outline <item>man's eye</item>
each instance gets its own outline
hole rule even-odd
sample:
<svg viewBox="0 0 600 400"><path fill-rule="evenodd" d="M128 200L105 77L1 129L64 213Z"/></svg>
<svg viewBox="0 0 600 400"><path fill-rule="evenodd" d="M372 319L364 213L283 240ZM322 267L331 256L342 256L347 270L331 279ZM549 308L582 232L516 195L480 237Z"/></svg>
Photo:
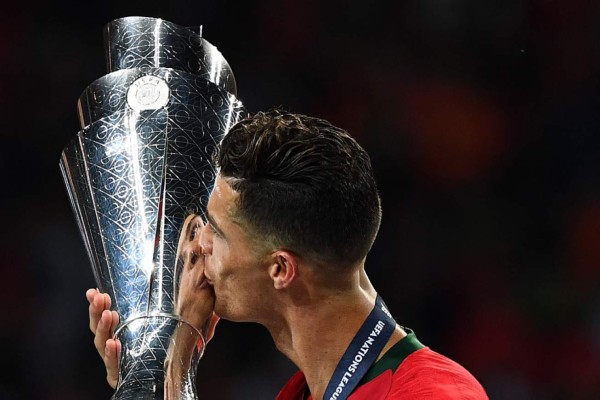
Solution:
<svg viewBox="0 0 600 400"><path fill-rule="evenodd" d="M214 228L212 224L208 223L210 224L208 224L213 234L218 237L221 237L220 233Z"/></svg>
<svg viewBox="0 0 600 400"><path fill-rule="evenodd" d="M195 240L199 228L199 224L195 224L195 225L192 230L190 236L190 241L191 241Z"/></svg>

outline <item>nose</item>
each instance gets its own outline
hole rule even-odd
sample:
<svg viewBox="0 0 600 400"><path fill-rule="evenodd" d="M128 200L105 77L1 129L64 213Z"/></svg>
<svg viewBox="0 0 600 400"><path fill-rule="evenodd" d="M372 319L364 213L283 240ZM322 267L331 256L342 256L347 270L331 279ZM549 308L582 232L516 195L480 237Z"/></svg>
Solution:
<svg viewBox="0 0 600 400"><path fill-rule="evenodd" d="M208 255L212 254L213 244L213 234L212 230L207 222L201 229L200 234L200 242L202 249L203 254L208 254Z"/></svg>

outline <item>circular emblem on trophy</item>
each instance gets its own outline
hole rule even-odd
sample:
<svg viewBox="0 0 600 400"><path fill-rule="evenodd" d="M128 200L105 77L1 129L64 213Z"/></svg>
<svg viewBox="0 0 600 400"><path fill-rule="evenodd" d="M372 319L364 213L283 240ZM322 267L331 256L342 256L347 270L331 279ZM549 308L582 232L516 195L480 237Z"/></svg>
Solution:
<svg viewBox="0 0 600 400"><path fill-rule="evenodd" d="M147 110L155 110L164 106L168 103L170 90L167 84L163 79L150 75L139 78L130 85L127 95L127 101L130 107L136 111Z"/></svg>

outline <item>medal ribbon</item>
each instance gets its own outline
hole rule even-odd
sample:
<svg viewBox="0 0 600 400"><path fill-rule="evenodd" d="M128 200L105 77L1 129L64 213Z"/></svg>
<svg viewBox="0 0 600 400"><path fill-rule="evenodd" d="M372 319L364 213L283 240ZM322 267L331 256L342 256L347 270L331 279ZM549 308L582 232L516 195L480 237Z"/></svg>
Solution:
<svg viewBox="0 0 600 400"><path fill-rule="evenodd" d="M339 362L325 391L324 400L345 400L352 392L376 360L379 354L385 346L392 334L396 326L396 322L391 315L380 296L378 294L375 306L353 339Z"/></svg>

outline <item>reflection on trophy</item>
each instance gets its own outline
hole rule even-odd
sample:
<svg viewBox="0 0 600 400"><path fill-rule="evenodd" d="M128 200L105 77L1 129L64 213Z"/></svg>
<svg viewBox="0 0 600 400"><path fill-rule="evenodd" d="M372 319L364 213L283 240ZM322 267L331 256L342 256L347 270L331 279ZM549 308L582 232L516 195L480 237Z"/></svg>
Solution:
<svg viewBox="0 0 600 400"><path fill-rule="evenodd" d="M122 344L119 366L119 380L113 399L154 399L165 398L196 399L195 370L205 344L201 332L202 326L179 314L177 301L184 264L178 260L185 234L197 215L202 219L215 174L210 158L223 135L245 112L236 96L236 85L231 69L219 51L194 31L159 19L138 17L130 17L113 21L105 27L106 56L109 73L89 85L78 100L78 111L82 129L63 151L60 164L77 222L90 258L98 287L112 297L112 308L119 313L120 321L115 334ZM178 379L166 379L168 371Z"/></svg>

